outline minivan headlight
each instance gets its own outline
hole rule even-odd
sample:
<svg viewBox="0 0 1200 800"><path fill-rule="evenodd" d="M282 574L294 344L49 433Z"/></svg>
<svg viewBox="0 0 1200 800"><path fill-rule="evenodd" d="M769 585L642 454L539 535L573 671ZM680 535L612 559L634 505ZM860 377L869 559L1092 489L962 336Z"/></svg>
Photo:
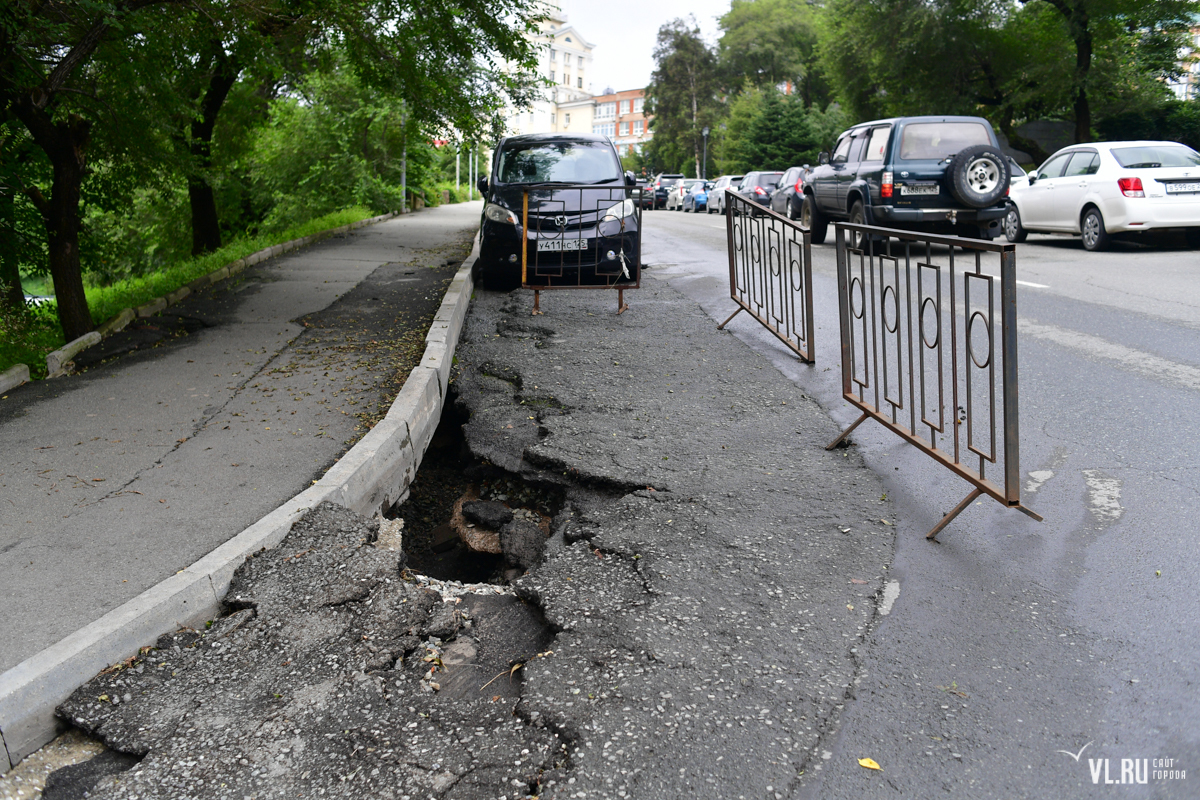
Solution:
<svg viewBox="0 0 1200 800"><path fill-rule="evenodd" d="M520 224L520 222L514 213L510 210L504 207L494 203L489 203L485 208L485 214L486 218L495 222L509 224L516 226Z"/></svg>
<svg viewBox="0 0 1200 800"><path fill-rule="evenodd" d="M626 217L633 216L635 212L635 207L632 200L627 199L622 202L614 205L605 211L603 218L607 218L620 219Z"/></svg>

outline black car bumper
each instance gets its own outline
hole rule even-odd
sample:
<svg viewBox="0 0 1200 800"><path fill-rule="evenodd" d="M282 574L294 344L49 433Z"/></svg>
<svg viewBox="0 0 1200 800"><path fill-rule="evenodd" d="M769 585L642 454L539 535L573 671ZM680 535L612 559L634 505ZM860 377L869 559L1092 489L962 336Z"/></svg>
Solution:
<svg viewBox="0 0 1200 800"><path fill-rule="evenodd" d="M1003 218L1006 212L1005 206L1000 206L982 209L935 209L901 208L885 205L871 206L870 212L874 223L881 225L892 225L900 227L925 223L951 223L980 224Z"/></svg>
<svg viewBox="0 0 1200 800"><path fill-rule="evenodd" d="M523 237L520 227L485 220L481 233L479 264L480 273L498 272L519 280L522 269L522 243L526 253L525 282L531 285L602 285L638 280L635 265L640 264L640 237L635 225L627 223L625 231L609 222L616 230L599 229L595 226L579 230L538 234L535 230Z"/></svg>

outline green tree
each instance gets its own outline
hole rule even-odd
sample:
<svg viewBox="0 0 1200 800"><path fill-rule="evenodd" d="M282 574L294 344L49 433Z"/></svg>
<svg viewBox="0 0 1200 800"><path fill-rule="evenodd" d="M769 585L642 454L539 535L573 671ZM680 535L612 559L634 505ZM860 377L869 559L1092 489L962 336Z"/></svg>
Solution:
<svg viewBox="0 0 1200 800"><path fill-rule="evenodd" d="M818 17L821 9L816 4L791 0L732 0L730 11L721 17L720 26L723 32L718 44L718 52L722 74L728 85L735 86L747 81L758 87L773 87L788 83L794 85L805 107L824 106L829 102L829 88L820 68L818 50Z"/></svg>
<svg viewBox="0 0 1200 800"><path fill-rule="evenodd" d="M659 30L654 55L656 66L646 90L646 113L654 117L651 124L654 134L651 144L651 159L665 169L689 167L686 171L696 176L700 176L704 142L702 132L705 127L713 127L720 116L720 103L718 99L719 82L716 55L702 39L696 22L692 17L690 22L678 18L663 25Z"/></svg>
<svg viewBox="0 0 1200 800"><path fill-rule="evenodd" d="M341 56L356 66L362 82L381 95L404 101L413 120L428 128L456 128L470 136L502 129L498 111L505 103L528 101L535 53L526 34L533 31L542 9L535 0L463 0L447 6L406 0L298 0L295 6L197 0L145 0L9 0L0 9L0 119L17 119L49 163L49 181L19 187L42 218L61 325L68 340L92 329L83 286L80 240L86 181L99 174L92 167L107 159L106 181L114 187L129 175L128 165L140 160L159 173L183 173L194 190L211 179L210 141L223 105L241 74L242 42L252 42L251 27L240 23L260 12L276 22L293 13L317 30L297 63L305 68ZM214 242L210 228L195 236L200 250ZM171 139L186 143L172 154Z"/></svg>

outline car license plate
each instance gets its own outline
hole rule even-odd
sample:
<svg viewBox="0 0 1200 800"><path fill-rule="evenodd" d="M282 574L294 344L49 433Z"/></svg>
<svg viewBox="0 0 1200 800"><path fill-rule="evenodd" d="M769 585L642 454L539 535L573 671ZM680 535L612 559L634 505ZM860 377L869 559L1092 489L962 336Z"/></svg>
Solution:
<svg viewBox="0 0 1200 800"><path fill-rule="evenodd" d="M577 238L571 239L538 239L537 250L541 252L582 251L589 249L590 243L589 239Z"/></svg>
<svg viewBox="0 0 1200 800"><path fill-rule="evenodd" d="M1175 182L1164 184L1166 192L1171 194L1192 193L1200 193L1200 182Z"/></svg>
<svg viewBox="0 0 1200 800"><path fill-rule="evenodd" d="M901 195L937 195L939 192L939 187L935 184L910 184L908 185L901 185Z"/></svg>

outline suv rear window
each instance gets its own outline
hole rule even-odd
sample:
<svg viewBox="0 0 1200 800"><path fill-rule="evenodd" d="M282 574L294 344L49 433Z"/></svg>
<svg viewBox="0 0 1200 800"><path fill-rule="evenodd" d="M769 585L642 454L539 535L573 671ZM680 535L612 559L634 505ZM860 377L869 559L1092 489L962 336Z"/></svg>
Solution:
<svg viewBox="0 0 1200 800"><path fill-rule="evenodd" d="M580 142L556 142L509 148L502 151L497 172L499 183L530 183L553 182L578 184L606 182L620 180L622 175L620 165L611 149L603 145Z"/></svg>
<svg viewBox="0 0 1200 800"><path fill-rule="evenodd" d="M1188 147L1181 145L1172 146L1166 145L1148 145L1132 147L1114 148L1111 152L1121 166L1129 168L1187 167L1200 165L1200 154Z"/></svg>
<svg viewBox="0 0 1200 800"><path fill-rule="evenodd" d="M899 160L909 160L944 159L970 146L992 143L987 128L982 124L974 122L935 122L931 123L911 123L905 126L901 138Z"/></svg>

